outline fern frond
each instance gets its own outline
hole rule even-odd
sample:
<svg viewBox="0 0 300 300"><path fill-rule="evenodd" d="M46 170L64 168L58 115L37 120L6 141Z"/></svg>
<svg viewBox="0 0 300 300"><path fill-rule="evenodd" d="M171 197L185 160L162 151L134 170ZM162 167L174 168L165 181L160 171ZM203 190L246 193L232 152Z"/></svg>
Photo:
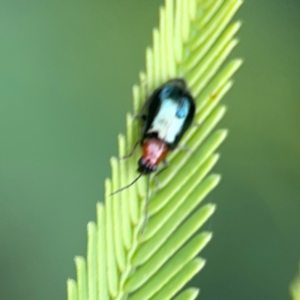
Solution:
<svg viewBox="0 0 300 300"><path fill-rule="evenodd" d="M290 286L290 292L293 300L300 300L300 264L299 267L299 272L295 278L292 282Z"/></svg>
<svg viewBox="0 0 300 300"><path fill-rule="evenodd" d="M196 256L211 239L212 233L208 232L196 233L215 211L215 205L211 204L199 205L216 186L220 180L220 175L208 175L220 157L216 151L227 135L227 130L214 130L227 109L219 102L232 86L231 77L243 62L237 58L223 66L225 60L238 42L234 37L241 24L240 22L229 23L242 2L241 0L165 0L165 6L160 8L160 27L153 30L153 47L146 50L146 72L140 74L140 84L133 87L133 114L127 114L127 136L119 135L119 155L123 156L131 150L139 135L139 126L133 117L140 109L148 94L167 80L177 77L185 78L197 104L197 110L195 120L200 126L191 128L182 139L182 144L193 150L189 153L174 151L169 155L170 167L159 176L161 189L157 191L151 185L149 209L150 218L142 235L140 233L145 217L145 206L146 182L143 178L130 188L110 197L110 193L130 183L136 176L136 163L139 157L138 152L125 162L115 158L111 158L112 178L105 181L105 205L97 203L97 223L89 222L88 227L88 243L87 260L76 256L77 282L68 279L68 300L145 299L170 299L175 296L177 300L194 299L200 290L193 288L189 288L179 293L182 287L198 272L204 267L205 260Z"/></svg>

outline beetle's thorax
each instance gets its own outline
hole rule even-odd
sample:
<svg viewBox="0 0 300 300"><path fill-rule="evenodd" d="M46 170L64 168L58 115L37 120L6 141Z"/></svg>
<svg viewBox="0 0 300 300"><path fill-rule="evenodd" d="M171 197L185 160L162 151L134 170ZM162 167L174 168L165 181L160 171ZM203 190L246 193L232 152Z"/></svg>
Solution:
<svg viewBox="0 0 300 300"><path fill-rule="evenodd" d="M142 156L139 161L138 173L139 172L146 174L156 171L158 165L165 159L167 154L169 150L167 144L163 141L159 139L155 138L150 138L145 141L142 146Z"/></svg>

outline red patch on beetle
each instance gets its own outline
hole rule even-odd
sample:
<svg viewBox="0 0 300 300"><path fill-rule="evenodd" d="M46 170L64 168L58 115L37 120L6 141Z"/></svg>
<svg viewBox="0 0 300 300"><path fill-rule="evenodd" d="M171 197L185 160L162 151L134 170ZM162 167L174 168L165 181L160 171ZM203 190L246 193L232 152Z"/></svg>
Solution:
<svg viewBox="0 0 300 300"><path fill-rule="evenodd" d="M165 142L161 140L153 138L154 139L150 139L146 140L142 146L142 158L145 165L156 166L157 166L165 159L167 155L169 150Z"/></svg>

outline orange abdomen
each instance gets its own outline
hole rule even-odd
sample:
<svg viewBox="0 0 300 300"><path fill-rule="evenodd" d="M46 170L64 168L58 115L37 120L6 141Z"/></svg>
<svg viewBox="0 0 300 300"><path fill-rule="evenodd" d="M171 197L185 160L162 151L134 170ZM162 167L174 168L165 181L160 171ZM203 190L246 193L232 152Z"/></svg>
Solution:
<svg viewBox="0 0 300 300"><path fill-rule="evenodd" d="M146 140L142 146L142 156L140 160L139 161L139 167L138 171L145 174L153 172L157 169L157 167L166 157L169 151L167 146L165 142L161 140L153 138L151 139Z"/></svg>

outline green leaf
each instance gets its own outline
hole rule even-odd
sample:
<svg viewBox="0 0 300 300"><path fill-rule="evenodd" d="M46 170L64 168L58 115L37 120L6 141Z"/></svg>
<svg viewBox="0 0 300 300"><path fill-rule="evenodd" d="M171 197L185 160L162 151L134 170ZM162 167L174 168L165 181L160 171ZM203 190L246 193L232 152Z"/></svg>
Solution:
<svg viewBox="0 0 300 300"><path fill-rule="evenodd" d="M125 191L110 196L111 192L127 185L137 177L136 163L140 155L139 149L128 160L111 159L112 179L105 180L105 204L97 203L97 223L88 223L88 239L87 260L81 257L76 257L77 281L69 279L67 283L68 291L68 300L145 299L195 299L200 289L190 288L182 289L193 276L203 268L205 260L196 256L210 240L212 236L211 232L197 232L200 228L211 216L215 210L215 205L208 203L200 204L221 180L219 175L209 174L219 158L218 148L227 136L227 130L215 128L226 112L226 107L219 103L232 86L232 76L243 62L239 58L223 64L237 43L235 35L242 24L238 21L230 23L242 0L165 0L165 6L159 9L160 19L159 27L153 30L153 47L146 48L146 72L139 75L141 82L133 87L133 114L127 114L126 121L127 125L126 134L118 137L120 158L129 153L139 136L140 128L133 116L138 113L147 96L156 88L171 78L182 77L186 80L197 105L195 120L196 126L192 126L182 139L182 145L186 146L190 151L175 150L169 154L170 167L159 175L160 190L151 181L149 203L149 219L143 233L141 233L145 221L146 175Z"/></svg>
<svg viewBox="0 0 300 300"><path fill-rule="evenodd" d="M195 297L197 297L199 293L199 289L193 288L189 288L185 290L178 295L174 300L193 300L197 298Z"/></svg>
<svg viewBox="0 0 300 300"><path fill-rule="evenodd" d="M75 281L71 279L68 279L67 284L67 290L68 296L68 300L75 300L79 299L77 297L77 285Z"/></svg>
<svg viewBox="0 0 300 300"><path fill-rule="evenodd" d="M299 272L295 278L292 282L290 286L290 292L292 296L292 299L295 300L300 300L300 264L299 267Z"/></svg>

